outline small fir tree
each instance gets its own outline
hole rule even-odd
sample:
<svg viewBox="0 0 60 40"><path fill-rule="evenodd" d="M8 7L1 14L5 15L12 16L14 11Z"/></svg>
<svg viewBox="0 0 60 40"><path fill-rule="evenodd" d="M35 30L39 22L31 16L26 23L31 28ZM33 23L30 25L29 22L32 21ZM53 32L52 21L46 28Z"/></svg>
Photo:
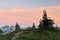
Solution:
<svg viewBox="0 0 60 40"><path fill-rule="evenodd" d="M33 23L32 30L34 30L36 29L35 26L36 28L35 23Z"/></svg>
<svg viewBox="0 0 60 40"><path fill-rule="evenodd" d="M34 22L32 28L35 29L36 25L35 27L35 23Z"/></svg>
<svg viewBox="0 0 60 40"><path fill-rule="evenodd" d="M0 30L0 34L3 32L1 28Z"/></svg>
<svg viewBox="0 0 60 40"><path fill-rule="evenodd" d="M20 30L20 24L19 26L18 21L17 23L16 21L15 30Z"/></svg>

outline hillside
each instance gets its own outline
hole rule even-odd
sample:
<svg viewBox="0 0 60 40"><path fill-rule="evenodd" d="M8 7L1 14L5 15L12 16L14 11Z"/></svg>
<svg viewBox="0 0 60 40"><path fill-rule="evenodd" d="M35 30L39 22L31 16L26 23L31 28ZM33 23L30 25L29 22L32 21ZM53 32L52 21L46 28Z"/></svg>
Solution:
<svg viewBox="0 0 60 40"><path fill-rule="evenodd" d="M26 31L21 34L16 40L60 40L60 31L56 31L48 30L44 30L40 32L34 31Z"/></svg>
<svg viewBox="0 0 60 40"><path fill-rule="evenodd" d="M14 37L16 33L20 32L20 30L16 30L12 32L5 35L0 35L0 40L10 40Z"/></svg>
<svg viewBox="0 0 60 40"><path fill-rule="evenodd" d="M33 30L26 31L28 30L23 30L25 31L22 31L23 32L19 34L19 36L14 40L60 40L60 31L56 31L58 30L55 31L51 30L43 30L40 32L36 31L38 30L33 31L35 30L31 31ZM2 35L4 36L0 35L0 40L13 40L11 39L17 36L14 36L16 33L21 32L21 31L15 31L6 35Z"/></svg>

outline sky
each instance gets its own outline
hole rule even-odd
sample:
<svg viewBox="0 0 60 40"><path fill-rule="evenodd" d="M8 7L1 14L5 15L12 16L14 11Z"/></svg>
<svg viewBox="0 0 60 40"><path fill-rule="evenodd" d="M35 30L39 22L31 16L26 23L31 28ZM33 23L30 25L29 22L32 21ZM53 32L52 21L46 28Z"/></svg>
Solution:
<svg viewBox="0 0 60 40"><path fill-rule="evenodd" d="M59 27L60 25L60 0L0 0L0 25L15 25L17 21L19 23L21 27L33 26L32 25L34 22L36 26L39 24L40 19L41 19L43 14L43 10L46 9L48 17L52 17L50 18L53 19L56 25L57 24Z"/></svg>

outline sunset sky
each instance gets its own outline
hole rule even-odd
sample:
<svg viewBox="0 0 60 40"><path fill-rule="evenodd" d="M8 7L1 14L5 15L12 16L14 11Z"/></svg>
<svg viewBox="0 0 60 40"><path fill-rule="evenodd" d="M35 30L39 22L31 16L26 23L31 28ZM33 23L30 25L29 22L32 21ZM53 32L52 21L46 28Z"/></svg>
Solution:
<svg viewBox="0 0 60 40"><path fill-rule="evenodd" d="M60 25L60 0L0 0L0 25L15 25L16 21L17 22L22 26L20 27L25 27L30 26L34 23L33 22L37 25L36 26L38 25L41 18L42 18L43 10L46 9L48 17L51 17L51 19L54 19L56 25L57 24L59 27Z"/></svg>

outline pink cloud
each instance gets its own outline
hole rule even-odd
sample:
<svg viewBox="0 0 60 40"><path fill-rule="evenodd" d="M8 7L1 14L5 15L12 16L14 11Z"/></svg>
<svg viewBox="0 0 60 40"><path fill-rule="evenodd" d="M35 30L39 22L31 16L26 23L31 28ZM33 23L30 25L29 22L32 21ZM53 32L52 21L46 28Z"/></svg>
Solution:
<svg viewBox="0 0 60 40"><path fill-rule="evenodd" d="M16 8L5 10L0 10L0 17L1 21L0 19L0 25L2 23L6 24L7 23L8 24L15 24L16 20L17 21L21 24L24 25L22 24L30 25L34 22L37 26L38 25L40 20L41 19L43 14L43 10L46 9L47 11L48 16L55 20L55 23L59 24L60 22L60 17L59 19L60 15L60 6L55 6L51 7L40 7L33 9L20 8ZM6 22L6 23L5 23L5 22Z"/></svg>

